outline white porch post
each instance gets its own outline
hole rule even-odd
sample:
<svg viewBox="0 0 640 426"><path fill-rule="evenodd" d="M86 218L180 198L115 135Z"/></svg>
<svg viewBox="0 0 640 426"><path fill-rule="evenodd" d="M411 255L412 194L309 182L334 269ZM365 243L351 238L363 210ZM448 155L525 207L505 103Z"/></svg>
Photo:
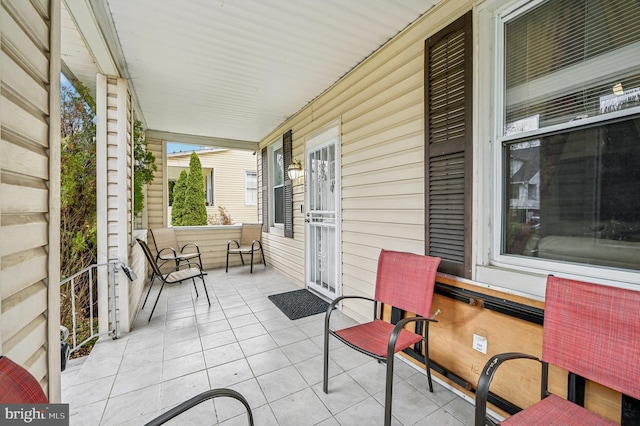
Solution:
<svg viewBox="0 0 640 426"><path fill-rule="evenodd" d="M97 180L97 223L98 245L98 263L102 264L111 261L118 261L128 264L132 237L133 219L132 215L133 201L132 181L133 177L133 118L131 97L126 79L98 74L96 82L96 100L97 126L96 130ZM115 281L115 293L117 312L117 325L109 323L113 313L111 299L113 292L109 287L108 268L100 268L98 285L99 321L100 334L116 329L120 332L130 331L129 283L125 275L117 267Z"/></svg>

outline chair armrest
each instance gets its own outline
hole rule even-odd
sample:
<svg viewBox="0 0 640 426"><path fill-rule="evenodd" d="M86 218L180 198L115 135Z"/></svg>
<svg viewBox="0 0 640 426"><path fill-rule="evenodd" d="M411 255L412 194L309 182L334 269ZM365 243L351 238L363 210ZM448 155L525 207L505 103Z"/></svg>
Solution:
<svg viewBox="0 0 640 426"><path fill-rule="evenodd" d="M430 318L415 316L417 317L409 317L401 319L395 326L389 338L387 352L387 359L394 356L395 350L395 346L400 333L406 324L410 322L437 322L437 320Z"/></svg>
<svg viewBox="0 0 640 426"><path fill-rule="evenodd" d="M156 257L156 260L174 260L178 257L177 253L175 249L171 247L169 247L158 250L158 253ZM165 253L165 252L169 252L170 253Z"/></svg>
<svg viewBox="0 0 640 426"><path fill-rule="evenodd" d="M245 398L241 394L234 390L225 388L219 388L217 389L209 390L201 393L180 404L164 413L144 425L147 426L158 426L163 424L200 403L213 398L220 397L231 397L241 402L245 407L247 412L249 425L253 426L254 422L252 412L249 404ZM212 418L214 418L214 414L212 414Z"/></svg>
<svg viewBox="0 0 640 426"><path fill-rule="evenodd" d="M252 250L254 250L254 245L257 244L260 249L261 247L261 242L258 240L253 240L252 243L251 248L252 246Z"/></svg>
<svg viewBox="0 0 640 426"><path fill-rule="evenodd" d="M329 329L330 316L333 311L338 303L345 299L358 299L371 301L376 303L376 300L367 297L351 295L343 295L333 300L328 306L325 318L325 329Z"/></svg>
<svg viewBox="0 0 640 426"><path fill-rule="evenodd" d="M180 252L183 254L191 254L195 255L197 253L199 256L200 252L199 247L197 243L187 243L181 247ZM197 252L189 252L185 253L184 251L187 247L191 248L194 247L196 251Z"/></svg>
<svg viewBox="0 0 640 426"><path fill-rule="evenodd" d="M232 242L236 244L237 247L235 248L240 248L240 245L237 240L232 240L234 239L230 240L229 240L227 245L227 249L228 251Z"/></svg>
<svg viewBox="0 0 640 426"><path fill-rule="evenodd" d="M191 269L189 268L197 269L202 273L203 273L202 268L199 263L195 262L185 261L187 262L180 262L180 264L175 267L174 271L177 271L183 269Z"/></svg>
<svg viewBox="0 0 640 426"><path fill-rule="evenodd" d="M514 352L504 353L493 356L491 358L485 365L480 375L476 392L475 413L475 426L485 426L486 418L486 410L489 387L497 369L501 364L507 361L517 359L530 359L542 362L539 358L529 354Z"/></svg>

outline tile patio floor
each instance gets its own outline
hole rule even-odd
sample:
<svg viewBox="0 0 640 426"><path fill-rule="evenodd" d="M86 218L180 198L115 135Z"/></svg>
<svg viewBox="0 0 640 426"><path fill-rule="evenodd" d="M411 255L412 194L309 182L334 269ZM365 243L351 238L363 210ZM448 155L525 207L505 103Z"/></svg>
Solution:
<svg viewBox="0 0 640 426"><path fill-rule="evenodd" d="M116 340L106 338L97 343L90 356L70 362L62 378L62 402L70 404L70 425L142 425L173 406L205 390L220 387L229 387L242 393L251 405L256 425L322 425L367 426L383 424L383 413L385 365L348 348L331 337L329 395L322 393L322 350L323 314L291 321L267 299L267 295L298 289L296 285L274 269L257 266L251 275L248 267L233 267L227 275L222 269L208 271L206 282L212 304L208 306L199 282L200 297L196 298L193 286L189 283L165 289L151 321L146 321L160 285L156 283L146 307L139 313L133 330ZM461 426L473 424L473 405L435 381L433 394L429 393L424 372L402 361L396 361L393 414L395 425ZM242 404L230 398L218 398L203 403L171 421L175 425L247 425ZM332 325L356 323L339 311L332 316Z"/></svg>

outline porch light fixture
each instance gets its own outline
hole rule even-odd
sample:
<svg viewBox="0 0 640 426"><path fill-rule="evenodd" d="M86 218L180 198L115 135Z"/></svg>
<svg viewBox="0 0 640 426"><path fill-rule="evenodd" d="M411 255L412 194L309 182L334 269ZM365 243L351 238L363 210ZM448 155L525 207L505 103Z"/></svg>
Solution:
<svg viewBox="0 0 640 426"><path fill-rule="evenodd" d="M288 175L291 180L295 180L302 176L302 167L299 161L298 160L294 158L291 162L287 169L287 171Z"/></svg>

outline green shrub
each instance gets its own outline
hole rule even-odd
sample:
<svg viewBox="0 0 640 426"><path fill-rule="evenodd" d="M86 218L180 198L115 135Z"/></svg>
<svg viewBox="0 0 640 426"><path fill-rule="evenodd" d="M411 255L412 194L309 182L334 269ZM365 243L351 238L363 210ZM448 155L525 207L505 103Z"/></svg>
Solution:
<svg viewBox="0 0 640 426"><path fill-rule="evenodd" d="M204 186L204 181L201 163L197 154L193 152L190 159L190 169L187 177L187 181L185 193L184 205L181 224L184 226L196 226L207 225L207 216L205 195Z"/></svg>
<svg viewBox="0 0 640 426"><path fill-rule="evenodd" d="M182 170L177 181L173 189L173 201L171 218L171 222L173 226L179 226L183 225L183 222L185 195L187 184L187 178L188 176L186 171Z"/></svg>

